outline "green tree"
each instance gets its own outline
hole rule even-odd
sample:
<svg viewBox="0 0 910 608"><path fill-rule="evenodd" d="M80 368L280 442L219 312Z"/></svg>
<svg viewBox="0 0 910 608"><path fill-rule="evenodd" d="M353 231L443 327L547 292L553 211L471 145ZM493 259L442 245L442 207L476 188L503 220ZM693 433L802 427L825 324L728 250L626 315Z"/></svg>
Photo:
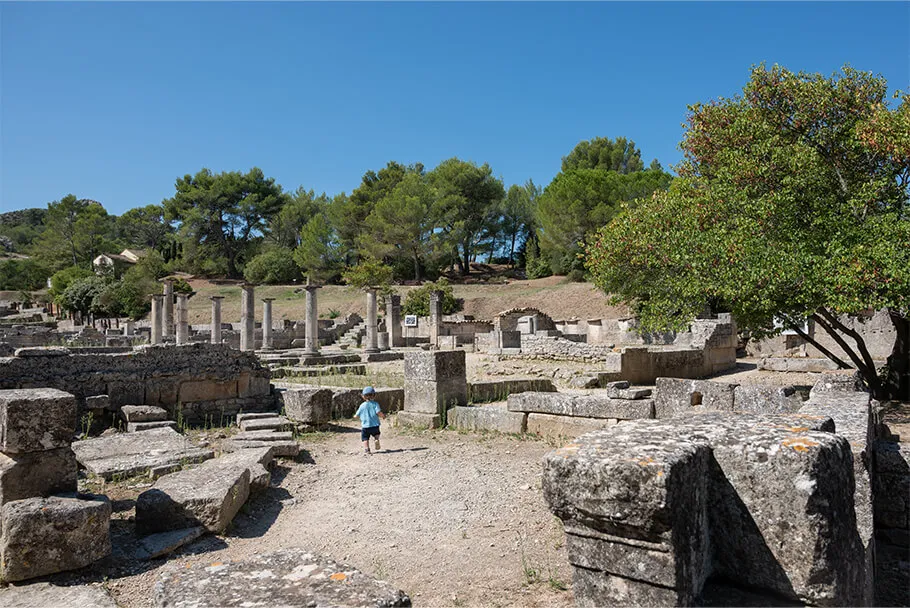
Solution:
<svg viewBox="0 0 910 608"><path fill-rule="evenodd" d="M110 241L113 231L113 221L101 204L89 199L77 199L74 195L70 194L60 200L49 203L45 221L46 227L34 249L37 255L53 270L59 270L71 265L79 265L89 268L93 259L99 254L112 249Z"/></svg>
<svg viewBox="0 0 910 608"><path fill-rule="evenodd" d="M906 94L897 110L888 109L885 80L847 67L831 77L756 66L741 96L692 106L682 147L685 156L671 189L625 211L601 231L588 250L588 265L599 287L636 306L644 331L682 327L707 305L722 306L732 311L739 324L758 336L775 334L775 320L800 334L839 365L858 369L876 397L905 394L908 368L910 290L910 209L907 204L910 175ZM841 321L842 315L857 315L869 309L888 309L899 335L882 384L862 337ZM800 329L809 318L848 354L844 361Z"/></svg>
<svg viewBox="0 0 910 608"><path fill-rule="evenodd" d="M408 291L405 297L405 301L402 307L402 313L421 316L429 316L429 308L430 296L433 291L443 291L442 314L452 314L460 310L463 302L455 298L453 288L445 278L441 278L434 282L424 283L421 287Z"/></svg>
<svg viewBox="0 0 910 608"><path fill-rule="evenodd" d="M45 285L48 275L46 267L34 258L10 259L0 259L0 290L13 291L42 289Z"/></svg>
<svg viewBox="0 0 910 608"><path fill-rule="evenodd" d="M383 292L388 292L393 275L393 271L391 267L381 261L371 257L364 257L357 265L346 268L342 276L345 283L354 288L361 289L376 288Z"/></svg>
<svg viewBox="0 0 910 608"><path fill-rule="evenodd" d="M563 157L561 171L565 173L577 169L597 169L625 174L642 171L644 167L640 152L636 147L634 141L628 140L624 137L619 137L614 140L608 138L596 137L589 141L582 141L565 157Z"/></svg>
<svg viewBox="0 0 910 608"><path fill-rule="evenodd" d="M283 247L276 247L258 255L248 262L244 269L244 277L248 282L256 284L285 284L290 283L301 277L300 269L294 260L294 251Z"/></svg>
<svg viewBox="0 0 910 608"><path fill-rule="evenodd" d="M583 267L584 241L597 230L609 222L618 210L620 203L627 202L649 195L656 190L667 188L671 179L670 175L661 171L639 171L627 174L597 169L576 169L558 174L541 195L537 211L540 253L551 270L558 274L567 274L573 271L580 272Z"/></svg>
<svg viewBox="0 0 910 608"><path fill-rule="evenodd" d="M194 175L186 175L176 181L176 192L173 197L164 201L165 220L179 223L178 234L183 244L183 260L188 268L211 274L223 273L239 279L242 266L255 248L254 237L262 234L268 223L290 199L273 178L266 178L261 169L253 167L248 173L224 172L216 175L208 169L203 169Z"/></svg>
<svg viewBox="0 0 910 608"><path fill-rule="evenodd" d="M534 215L542 190L531 179L522 186L512 185L500 204L501 226L502 233L508 244L508 264L513 265L517 245L521 244L534 231Z"/></svg>
<svg viewBox="0 0 910 608"><path fill-rule="evenodd" d="M325 282L339 275L343 265L335 232L324 214L319 213L309 220L301 230L300 244L294 251L293 258L310 282Z"/></svg>
<svg viewBox="0 0 910 608"><path fill-rule="evenodd" d="M62 304L65 309L78 313L84 317L101 312L103 299L99 298L108 288L112 281L95 275L79 279L71 283L62 294Z"/></svg>
<svg viewBox="0 0 910 608"><path fill-rule="evenodd" d="M50 277L51 285L49 289L49 294L53 299L54 303L65 307L63 295L67 288L73 283L78 280L86 278L93 277L94 273L86 268L75 266L71 266L55 273Z"/></svg>
<svg viewBox="0 0 910 608"><path fill-rule="evenodd" d="M163 255L169 254L171 241L174 237L174 229L165 218L164 205L147 205L142 207L131 209L116 219L116 232L117 238L130 248L138 248L150 251L157 251Z"/></svg>
<svg viewBox="0 0 910 608"><path fill-rule="evenodd" d="M298 187L293 196L269 222L268 231L269 239L281 248L294 249L300 244L300 232L304 225L316 214L324 211L331 202L328 196L324 193L317 196L313 190L306 191L303 187Z"/></svg>
<svg viewBox="0 0 910 608"><path fill-rule="evenodd" d="M488 163L481 166L454 158L441 162L429 175L430 183L436 191L433 213L438 228L451 247L462 274L469 274L476 242L491 215L492 207L504 197L505 193L502 181L494 177Z"/></svg>
<svg viewBox="0 0 910 608"><path fill-rule="evenodd" d="M378 201L364 223L365 230L359 239L359 249L369 256L389 260L395 269L404 269L410 267L415 281L419 281L428 256L432 251L434 240L434 224L430 213L434 198L434 193L425 176L415 171L409 173L384 197Z"/></svg>

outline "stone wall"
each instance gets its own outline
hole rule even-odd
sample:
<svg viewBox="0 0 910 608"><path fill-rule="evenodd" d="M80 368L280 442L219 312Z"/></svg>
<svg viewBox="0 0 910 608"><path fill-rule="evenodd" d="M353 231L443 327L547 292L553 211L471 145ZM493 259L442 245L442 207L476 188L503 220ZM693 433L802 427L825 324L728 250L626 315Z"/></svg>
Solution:
<svg viewBox="0 0 910 608"><path fill-rule="evenodd" d="M189 344L178 346L143 346L126 353L99 353L73 354L65 348L25 350L17 351L18 356L0 359L0 389L51 387L65 390L75 396L80 407L84 407L86 396L109 395L109 407L114 411L122 405L151 405L165 408L176 419L181 418L192 425L236 415L239 411L266 411L274 409L275 404L269 381L269 372L252 353L242 353L224 345Z"/></svg>

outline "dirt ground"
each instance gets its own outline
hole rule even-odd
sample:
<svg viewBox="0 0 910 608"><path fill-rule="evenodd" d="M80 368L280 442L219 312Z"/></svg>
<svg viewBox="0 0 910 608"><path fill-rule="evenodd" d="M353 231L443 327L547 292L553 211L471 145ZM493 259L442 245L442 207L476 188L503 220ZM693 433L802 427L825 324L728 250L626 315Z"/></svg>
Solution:
<svg viewBox="0 0 910 608"><path fill-rule="evenodd" d="M204 537L168 558L139 563L131 557L136 539L131 521L135 498L145 486L106 488L118 512L112 526L114 555L84 571L49 578L58 584L101 583L123 608L153 607L153 587L160 568L243 559L287 547L301 547L352 565L368 574L388 581L410 594L416 606L472 606L567 607L573 605L570 569L565 552L561 522L545 507L540 486L542 456L554 446L532 439L448 431L414 431L383 424L382 450L369 457L363 454L358 430L354 422L300 437L304 453L295 461L279 460L270 489L250 499L225 535Z"/></svg>

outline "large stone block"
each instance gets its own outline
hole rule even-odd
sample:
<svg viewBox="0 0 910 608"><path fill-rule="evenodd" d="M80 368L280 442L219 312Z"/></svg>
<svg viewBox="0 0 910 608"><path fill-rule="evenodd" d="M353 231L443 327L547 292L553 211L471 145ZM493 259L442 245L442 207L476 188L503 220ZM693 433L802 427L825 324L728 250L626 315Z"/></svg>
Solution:
<svg viewBox="0 0 910 608"><path fill-rule="evenodd" d="M77 462L73 450L69 447L39 452L31 452L19 454L0 454L0 506L12 501L36 497L45 497L53 494L75 492L77 488Z"/></svg>
<svg viewBox="0 0 910 608"><path fill-rule="evenodd" d="M668 418L679 415L699 412L714 411L732 412L734 408L734 391L738 385L710 381L675 378L657 378L654 399L655 414L657 418Z"/></svg>
<svg viewBox="0 0 910 608"><path fill-rule="evenodd" d="M474 407L455 407L448 410L447 415L447 427L469 431L494 431L502 433L510 433L519 434L524 433L526 429L527 415L523 413L510 412L504 407L492 405Z"/></svg>
<svg viewBox="0 0 910 608"><path fill-rule="evenodd" d="M575 417L536 413L525 414L527 418L526 425L526 432L549 439L574 438L589 432L609 427L618 423L618 419Z"/></svg>
<svg viewBox="0 0 910 608"><path fill-rule="evenodd" d="M468 402L473 403L503 401L507 399L508 395L531 391L536 392L555 392L556 388L550 379L531 378L527 379L513 379L468 383Z"/></svg>
<svg viewBox="0 0 910 608"><path fill-rule="evenodd" d="M238 378L237 384L238 396L242 398L265 396L269 394L271 389L269 375L260 373L260 374L243 373Z"/></svg>
<svg viewBox="0 0 910 608"><path fill-rule="evenodd" d="M438 414L428 414L416 412L405 411L401 411L396 414L397 424L403 426L426 429L435 429L442 428L445 423L443 417Z"/></svg>
<svg viewBox="0 0 910 608"><path fill-rule="evenodd" d="M307 388L295 389L281 389L277 391L279 402L284 409L284 413L289 419L299 423L314 425L328 424L332 417L333 392L329 389Z"/></svg>
<svg viewBox="0 0 910 608"><path fill-rule="evenodd" d="M59 608L67 606L82 608L119 608L104 587L88 585L55 585L48 583L33 583L28 585L10 586L0 590L0 606L7 608Z"/></svg>
<svg viewBox="0 0 910 608"><path fill-rule="evenodd" d="M179 402L212 401L222 399L229 399L238 397L237 384L237 380L228 380L224 381L210 380L195 380L191 381L185 381L180 384L179 391Z"/></svg>
<svg viewBox="0 0 910 608"><path fill-rule="evenodd" d="M72 446L79 463L91 473L108 480L116 476L126 477L164 470L188 463L200 462L214 457L214 452L209 449L198 448L187 439L172 429L165 428L145 431L138 433L122 433L75 442Z"/></svg>
<svg viewBox="0 0 910 608"><path fill-rule="evenodd" d="M805 400L793 386L782 387L751 385L739 385L734 392L734 408L736 412L760 414L796 413L802 406Z"/></svg>
<svg viewBox="0 0 910 608"><path fill-rule="evenodd" d="M628 400L624 399L613 399L596 395L579 395L559 393L547 393L528 392L508 396L508 407L510 411L515 411L591 418L626 419L653 418L653 404L651 399Z"/></svg>
<svg viewBox="0 0 910 608"><path fill-rule="evenodd" d="M89 499L63 498L59 497L35 498L9 502L0 509L0 527L3 531L0 540L0 581L13 582L84 567L108 555L111 550L109 534L111 506L106 497L96 496Z"/></svg>
<svg viewBox="0 0 910 608"><path fill-rule="evenodd" d="M374 579L349 566L297 549L289 549L274 553L257 555L245 561L224 562L215 566L203 564L188 568L170 568L162 573L155 585L155 605L161 608L215 608L249 606L321 606L352 607L380 606L389 608L411 606L410 597L388 583Z"/></svg>
<svg viewBox="0 0 910 608"><path fill-rule="evenodd" d="M164 409L159 407L144 405L125 405L120 408L122 418L127 422L151 422L167 420L168 412Z"/></svg>
<svg viewBox="0 0 910 608"><path fill-rule="evenodd" d="M554 513L565 522L570 560L576 567L576 593L595 595L575 598L578 605L691 604L701 592L708 573L713 572L733 582L795 601L818 605L859 605L864 601L864 554L853 509L853 462L848 440L833 433L832 419L808 414L781 416L703 414L663 421L634 420L583 436L545 457L544 495ZM671 594L660 599L651 598L652 589Z"/></svg>
<svg viewBox="0 0 910 608"><path fill-rule="evenodd" d="M466 378L466 365L465 352L461 350L449 350L445 351L417 351L405 353L405 378L437 382L447 380L462 379Z"/></svg>
<svg viewBox="0 0 910 608"><path fill-rule="evenodd" d="M76 426L77 411L75 397L71 394L56 389L38 388L36 389L22 389L0 390L0 452L13 453L20 453L49 450L57 448L67 447L71 444Z"/></svg>
<svg viewBox="0 0 910 608"><path fill-rule="evenodd" d="M467 404L467 384L463 378L436 382L406 377L404 391L404 409L411 412L443 415L447 409L457 406L463 406Z"/></svg>
<svg viewBox="0 0 910 608"><path fill-rule="evenodd" d="M230 462L209 461L198 467L184 470L161 477L152 488L140 494L136 502L136 527L144 533L181 529L201 525L213 533L223 532L247 499L250 492L250 470Z"/></svg>

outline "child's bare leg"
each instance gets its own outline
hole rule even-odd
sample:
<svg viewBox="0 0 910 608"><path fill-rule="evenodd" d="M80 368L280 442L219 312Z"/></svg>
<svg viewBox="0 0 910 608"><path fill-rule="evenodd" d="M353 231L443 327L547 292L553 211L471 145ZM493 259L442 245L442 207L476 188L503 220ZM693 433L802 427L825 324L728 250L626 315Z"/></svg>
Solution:
<svg viewBox="0 0 910 608"><path fill-rule="evenodd" d="M378 435L374 437L375 441L375 450L379 451L381 449L380 444L380 435L379 437Z"/></svg>
<svg viewBox="0 0 910 608"><path fill-rule="evenodd" d="M369 439L363 441L364 450L365 452L369 452L370 450L369 443Z"/></svg>

